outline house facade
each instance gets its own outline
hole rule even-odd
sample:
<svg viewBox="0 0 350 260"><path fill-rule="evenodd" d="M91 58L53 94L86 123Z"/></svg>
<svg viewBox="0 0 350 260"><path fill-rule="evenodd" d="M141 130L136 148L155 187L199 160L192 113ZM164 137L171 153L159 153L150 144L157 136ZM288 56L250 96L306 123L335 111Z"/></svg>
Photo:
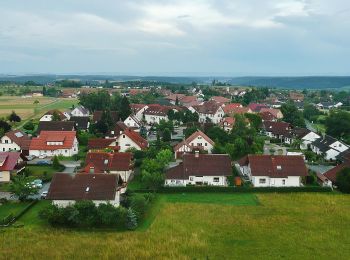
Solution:
<svg viewBox="0 0 350 260"><path fill-rule="evenodd" d="M167 114L170 109L168 107L160 105L149 105L147 109L144 112L144 118L146 122L148 125L159 124L159 123L161 120L168 121L168 118Z"/></svg>
<svg viewBox="0 0 350 260"><path fill-rule="evenodd" d="M117 145L119 146L119 150L120 152L124 152L132 148L136 149L137 150L143 150L147 148L148 146L148 142L136 132L130 129L125 129L116 139Z"/></svg>
<svg viewBox="0 0 350 260"><path fill-rule="evenodd" d="M167 169L165 175L165 186L176 186L197 185L220 186L227 186L228 182L227 178L232 175L231 161L229 155L221 154L199 154L199 151L194 154L183 154L183 161L178 165L174 167Z"/></svg>
<svg viewBox="0 0 350 260"><path fill-rule="evenodd" d="M348 150L349 146L328 135L326 135L322 138L316 139L315 141L310 144L312 151L319 155L323 156L325 160L336 160L338 155Z"/></svg>
<svg viewBox="0 0 350 260"><path fill-rule="evenodd" d="M66 115L60 111L58 110L51 110L47 112L38 120L41 121L53 121L53 115L55 114L57 115L59 120L62 121L66 121L68 119Z"/></svg>
<svg viewBox="0 0 350 260"><path fill-rule="evenodd" d="M254 187L298 187L302 186L302 179L308 175L308 171L304 162L304 158L301 156L290 156L282 155L278 156L268 155L248 155L239 160L238 163L239 168L242 175L248 177Z"/></svg>
<svg viewBox="0 0 350 260"><path fill-rule="evenodd" d="M116 207L120 206L120 189L118 185L119 179L119 175L107 174L77 174L73 176L63 173L56 173L53 178L48 192L47 199L52 200L52 204L62 207L66 207L73 204L77 201L86 200L90 200L97 206L101 204L106 204L108 203Z"/></svg>
<svg viewBox="0 0 350 260"><path fill-rule="evenodd" d="M70 114L72 115L70 116L79 117L86 117L90 116L89 110L82 106L78 106L76 107L72 110Z"/></svg>
<svg viewBox="0 0 350 260"><path fill-rule="evenodd" d="M16 174L24 169L26 164L25 162L26 160L24 156L19 152L0 152L0 183L6 183L10 182L11 176L12 175L16 175Z"/></svg>
<svg viewBox="0 0 350 260"><path fill-rule="evenodd" d="M72 156L78 153L78 142L76 136L76 131L41 131L40 136L32 139L30 144L29 151L29 155L33 155L38 157L41 156L47 156L51 157L54 156L63 156L67 157Z"/></svg>
<svg viewBox="0 0 350 260"><path fill-rule="evenodd" d="M133 129L134 131L139 132L141 127L142 127L142 123L135 115L131 115L127 117L124 121L125 125L129 128Z"/></svg>
<svg viewBox="0 0 350 260"><path fill-rule="evenodd" d="M23 132L19 130L14 130L7 132L0 140L0 152L17 151L23 153L24 155L28 155L29 153L29 148L31 140L28 135Z"/></svg>
<svg viewBox="0 0 350 260"><path fill-rule="evenodd" d="M175 156L175 160L176 159L180 158L183 154L187 153L191 153L196 150L199 151L204 151L210 154L213 148L214 144L214 142L206 135L202 132L202 131L198 130L186 139L181 142L174 147Z"/></svg>
<svg viewBox="0 0 350 260"><path fill-rule="evenodd" d="M225 113L224 112L223 108L221 105L214 101L207 101L200 105L191 107L188 109L192 112L196 112L198 114L200 123L205 123L209 121L215 124L219 124L223 118Z"/></svg>

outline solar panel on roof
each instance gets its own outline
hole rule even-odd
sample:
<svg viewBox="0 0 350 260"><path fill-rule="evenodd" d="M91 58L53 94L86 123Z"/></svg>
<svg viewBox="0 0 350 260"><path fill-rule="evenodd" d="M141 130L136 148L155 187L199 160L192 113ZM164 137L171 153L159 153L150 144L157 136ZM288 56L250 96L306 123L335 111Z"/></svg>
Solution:
<svg viewBox="0 0 350 260"><path fill-rule="evenodd" d="M19 138L24 136L23 135L21 132L17 132L16 131L15 136Z"/></svg>

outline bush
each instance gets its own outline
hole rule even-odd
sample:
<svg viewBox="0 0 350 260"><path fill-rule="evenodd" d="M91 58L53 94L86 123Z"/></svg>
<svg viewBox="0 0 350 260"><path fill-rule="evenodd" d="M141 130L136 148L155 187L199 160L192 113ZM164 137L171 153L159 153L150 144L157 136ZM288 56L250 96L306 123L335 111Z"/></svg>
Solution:
<svg viewBox="0 0 350 260"><path fill-rule="evenodd" d="M133 210L130 207L127 212L126 221L126 225L127 229L131 230L135 230L136 229L138 224L137 221L137 217Z"/></svg>
<svg viewBox="0 0 350 260"><path fill-rule="evenodd" d="M139 220L140 219L144 216L147 206L147 202L145 198L142 194L134 194L130 199L130 207L134 212Z"/></svg>
<svg viewBox="0 0 350 260"><path fill-rule="evenodd" d="M340 191L346 193L350 193L350 168L345 168L343 169L337 173L336 179L336 183Z"/></svg>

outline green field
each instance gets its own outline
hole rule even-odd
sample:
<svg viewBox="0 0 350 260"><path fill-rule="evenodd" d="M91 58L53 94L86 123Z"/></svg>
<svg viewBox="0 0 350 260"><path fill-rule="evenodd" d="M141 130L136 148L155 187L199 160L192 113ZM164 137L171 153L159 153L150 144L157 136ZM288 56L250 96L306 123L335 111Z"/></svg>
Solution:
<svg viewBox="0 0 350 260"><path fill-rule="evenodd" d="M46 180L52 179L54 173L59 172L50 165L45 165L41 166L33 165L29 165L26 167L29 171L30 169L31 175L29 175L39 179L48 179ZM45 177L45 173L46 171L46 175Z"/></svg>
<svg viewBox="0 0 350 260"><path fill-rule="evenodd" d="M39 221L36 222L35 212L44 205L40 203L34 206L30 215L25 214L20 221L26 224L24 228L13 228L0 230L0 246L1 258L8 259L47 259L51 258L68 259L94 258L143 259L305 259L348 259L350 254L350 195L306 193L288 194L258 194L259 205L225 205L216 202L220 196L222 201L232 200L239 201L247 201L248 197L243 197L239 194L219 194L215 200L204 202L199 193L190 198L183 199L182 195L159 195L149 217L154 216L154 221L150 221L147 229L131 232L93 231L85 231L48 228ZM209 194L202 194L205 198Z"/></svg>
<svg viewBox="0 0 350 260"><path fill-rule="evenodd" d="M28 204L29 206L29 202L26 202L22 203L7 203L3 205L0 206L0 218L1 220L11 214L15 215L25 208Z"/></svg>

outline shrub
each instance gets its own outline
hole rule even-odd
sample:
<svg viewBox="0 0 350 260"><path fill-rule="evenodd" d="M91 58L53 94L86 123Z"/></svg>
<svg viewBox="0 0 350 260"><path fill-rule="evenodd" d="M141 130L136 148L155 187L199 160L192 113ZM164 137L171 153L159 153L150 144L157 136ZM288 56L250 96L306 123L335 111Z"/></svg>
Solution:
<svg viewBox="0 0 350 260"><path fill-rule="evenodd" d="M345 168L343 169L337 173L336 179L336 183L340 191L346 193L350 193L350 168Z"/></svg>
<svg viewBox="0 0 350 260"><path fill-rule="evenodd" d="M142 194L134 194L130 199L130 207L134 212L139 220L140 219L145 215L147 204L147 202L145 198Z"/></svg>
<svg viewBox="0 0 350 260"><path fill-rule="evenodd" d="M137 221L137 217L133 210L130 207L127 212L126 219L126 225L127 229L131 230L135 230L136 229L138 224Z"/></svg>

